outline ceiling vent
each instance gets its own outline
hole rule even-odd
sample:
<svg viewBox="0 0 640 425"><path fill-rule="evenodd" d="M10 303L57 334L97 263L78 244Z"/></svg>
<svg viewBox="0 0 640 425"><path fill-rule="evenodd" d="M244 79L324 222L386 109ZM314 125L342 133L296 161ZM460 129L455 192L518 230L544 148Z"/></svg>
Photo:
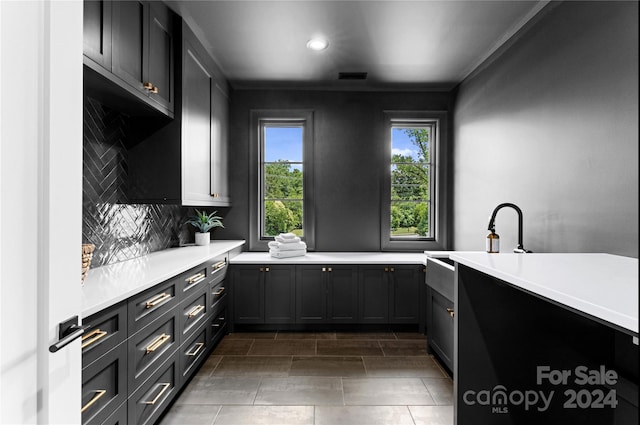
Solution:
<svg viewBox="0 0 640 425"><path fill-rule="evenodd" d="M339 80L366 80L367 76L367 72L339 72L338 77Z"/></svg>

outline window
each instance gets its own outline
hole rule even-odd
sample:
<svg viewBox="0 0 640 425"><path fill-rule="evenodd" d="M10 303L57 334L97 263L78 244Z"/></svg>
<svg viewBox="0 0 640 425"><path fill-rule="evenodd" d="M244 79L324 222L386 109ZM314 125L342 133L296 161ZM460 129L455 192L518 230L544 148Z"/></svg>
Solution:
<svg viewBox="0 0 640 425"><path fill-rule="evenodd" d="M250 249L267 249L267 243L280 233L291 232L301 237L306 242L309 249L313 249L313 211L311 207L312 153L312 113L303 111L252 111L252 152L255 175L251 180L255 183L251 190L253 201L251 206Z"/></svg>
<svg viewBox="0 0 640 425"><path fill-rule="evenodd" d="M445 196L444 184L446 177L441 143L445 113L409 112L386 112L386 123L388 158L386 180L383 185L382 238L382 249L443 249L446 244L443 224L447 220L443 211Z"/></svg>

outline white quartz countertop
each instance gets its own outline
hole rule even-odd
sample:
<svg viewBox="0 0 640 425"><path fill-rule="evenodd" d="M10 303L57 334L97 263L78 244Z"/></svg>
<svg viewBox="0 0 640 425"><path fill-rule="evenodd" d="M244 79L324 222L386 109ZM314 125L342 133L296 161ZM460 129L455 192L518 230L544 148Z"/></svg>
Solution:
<svg viewBox="0 0 640 425"><path fill-rule="evenodd" d="M268 252L244 252L230 260L230 264L419 264L425 265L426 257L424 253L371 252L309 252L303 256L287 258L275 258L270 256Z"/></svg>
<svg viewBox="0 0 640 425"><path fill-rule="evenodd" d="M502 280L523 289L638 334L638 259L607 254L572 254L568 253L548 254L492 254L480 253L451 253L450 258L456 262Z"/></svg>
<svg viewBox="0 0 640 425"><path fill-rule="evenodd" d="M210 246L187 246L159 251L137 258L100 267L89 269L82 290L82 316L86 317L179 274L213 258L243 245L245 241L241 240L211 241Z"/></svg>

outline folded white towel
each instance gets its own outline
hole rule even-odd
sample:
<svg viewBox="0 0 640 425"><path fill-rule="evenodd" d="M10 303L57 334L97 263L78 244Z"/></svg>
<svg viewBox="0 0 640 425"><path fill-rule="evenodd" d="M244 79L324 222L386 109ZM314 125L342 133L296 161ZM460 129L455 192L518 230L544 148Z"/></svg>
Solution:
<svg viewBox="0 0 640 425"><path fill-rule="evenodd" d="M275 241L285 244L288 243L296 243L301 242L301 239L298 237L294 235L293 237L286 237L288 238L283 237L280 235L276 236L275 237Z"/></svg>
<svg viewBox="0 0 640 425"><path fill-rule="evenodd" d="M292 239L297 237L294 233L290 233L291 232L287 233L280 233L279 236L285 239Z"/></svg>
<svg viewBox="0 0 640 425"><path fill-rule="evenodd" d="M306 250L295 250L283 251L270 249L269 253L272 257L279 258L286 258L306 255Z"/></svg>
<svg viewBox="0 0 640 425"><path fill-rule="evenodd" d="M297 250L306 249L307 247L306 243L302 241L295 243L282 243L274 241L272 241L268 243L269 248L284 251L293 250Z"/></svg>

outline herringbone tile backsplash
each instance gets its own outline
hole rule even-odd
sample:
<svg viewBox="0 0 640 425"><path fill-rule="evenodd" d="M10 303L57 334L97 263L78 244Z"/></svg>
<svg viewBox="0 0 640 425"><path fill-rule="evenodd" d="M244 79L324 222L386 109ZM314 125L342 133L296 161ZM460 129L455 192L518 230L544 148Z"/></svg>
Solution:
<svg viewBox="0 0 640 425"><path fill-rule="evenodd" d="M129 117L104 105L93 99L85 97L84 109L83 146L83 243L92 243L96 245L91 266L95 267L133 258L180 244L186 243L186 239L191 237L189 231L183 224L191 213L189 209L174 205L146 204L129 204L127 193L128 181L128 167L125 130Z"/></svg>

